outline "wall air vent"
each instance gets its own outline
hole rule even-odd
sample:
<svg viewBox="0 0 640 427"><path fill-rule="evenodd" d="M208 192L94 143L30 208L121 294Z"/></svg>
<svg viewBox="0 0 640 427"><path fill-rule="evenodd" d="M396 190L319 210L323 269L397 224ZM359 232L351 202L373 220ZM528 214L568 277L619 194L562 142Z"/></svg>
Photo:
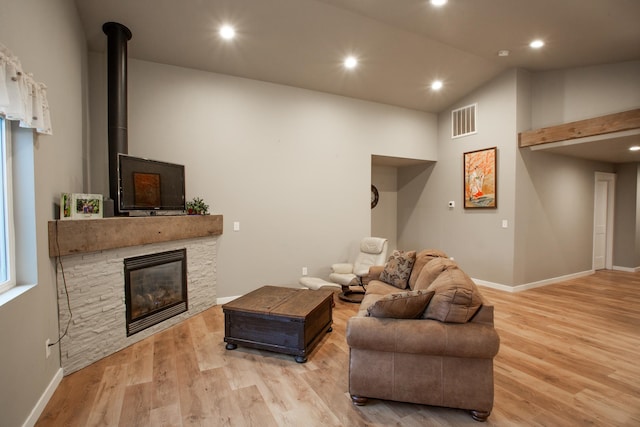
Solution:
<svg viewBox="0 0 640 427"><path fill-rule="evenodd" d="M457 138L477 133L477 103L476 103L452 111L452 138Z"/></svg>

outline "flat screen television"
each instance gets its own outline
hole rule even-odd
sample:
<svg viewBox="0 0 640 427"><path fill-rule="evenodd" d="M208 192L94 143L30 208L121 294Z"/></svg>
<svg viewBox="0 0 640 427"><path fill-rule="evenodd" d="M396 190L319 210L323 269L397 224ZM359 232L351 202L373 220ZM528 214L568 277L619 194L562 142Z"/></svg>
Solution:
<svg viewBox="0 0 640 427"><path fill-rule="evenodd" d="M143 158L122 154L118 154L118 177L119 181L118 206L120 213L127 213L132 216L159 215L174 215L185 214L185 169L183 165L176 164Z"/></svg>

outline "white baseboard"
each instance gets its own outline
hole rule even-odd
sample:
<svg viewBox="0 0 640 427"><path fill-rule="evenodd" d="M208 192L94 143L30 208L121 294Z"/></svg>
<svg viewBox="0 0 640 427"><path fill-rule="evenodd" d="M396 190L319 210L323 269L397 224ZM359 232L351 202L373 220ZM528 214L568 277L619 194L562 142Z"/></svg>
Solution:
<svg viewBox="0 0 640 427"><path fill-rule="evenodd" d="M612 269L616 271L620 271L633 273L640 272L640 267L634 267L636 268L631 267L613 266L613 268Z"/></svg>
<svg viewBox="0 0 640 427"><path fill-rule="evenodd" d="M62 380L63 376L63 371L60 367L41 396L36 405L32 410L28 418L24 421L23 427L33 427L36 423L52 396Z"/></svg>
<svg viewBox="0 0 640 427"><path fill-rule="evenodd" d="M219 305L227 303L232 301L240 297L242 295L237 295L239 296L235 296L219 298L216 300L216 304Z"/></svg>
<svg viewBox="0 0 640 427"><path fill-rule="evenodd" d="M512 286L490 282L473 278L472 280L478 285L513 293L523 291L553 284L590 275L595 273L594 269L585 271L562 276L529 283L520 285Z"/></svg>
<svg viewBox="0 0 640 427"><path fill-rule="evenodd" d="M509 292L515 292L514 287L497 283L491 282L486 281L474 278L472 278L473 281L476 285L485 287L499 290Z"/></svg>

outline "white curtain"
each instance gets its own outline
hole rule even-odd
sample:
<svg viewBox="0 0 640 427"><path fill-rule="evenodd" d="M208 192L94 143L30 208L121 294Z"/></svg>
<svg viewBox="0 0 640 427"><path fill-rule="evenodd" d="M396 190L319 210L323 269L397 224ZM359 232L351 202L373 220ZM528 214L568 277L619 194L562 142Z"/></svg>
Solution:
<svg viewBox="0 0 640 427"><path fill-rule="evenodd" d="M32 74L24 73L20 61L0 42L0 114L10 120L20 121L20 127L34 128L38 133L52 135L49 107L46 95L46 86L34 80Z"/></svg>

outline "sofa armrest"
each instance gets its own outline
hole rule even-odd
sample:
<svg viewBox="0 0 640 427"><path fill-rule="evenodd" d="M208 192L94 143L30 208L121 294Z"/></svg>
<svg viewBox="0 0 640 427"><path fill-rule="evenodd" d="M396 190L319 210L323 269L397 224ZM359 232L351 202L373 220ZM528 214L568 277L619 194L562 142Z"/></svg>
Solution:
<svg viewBox="0 0 640 427"><path fill-rule="evenodd" d="M486 324L492 326L494 325L494 305L484 304L483 303L474 316L469 320L469 322Z"/></svg>
<svg viewBox="0 0 640 427"><path fill-rule="evenodd" d="M498 334L492 326L486 324L469 322L462 324L443 323L435 320L421 319L394 319L366 317L360 315L350 318L347 324L346 338L349 346L354 348L379 351L444 356L491 359L498 353L500 340Z"/></svg>

